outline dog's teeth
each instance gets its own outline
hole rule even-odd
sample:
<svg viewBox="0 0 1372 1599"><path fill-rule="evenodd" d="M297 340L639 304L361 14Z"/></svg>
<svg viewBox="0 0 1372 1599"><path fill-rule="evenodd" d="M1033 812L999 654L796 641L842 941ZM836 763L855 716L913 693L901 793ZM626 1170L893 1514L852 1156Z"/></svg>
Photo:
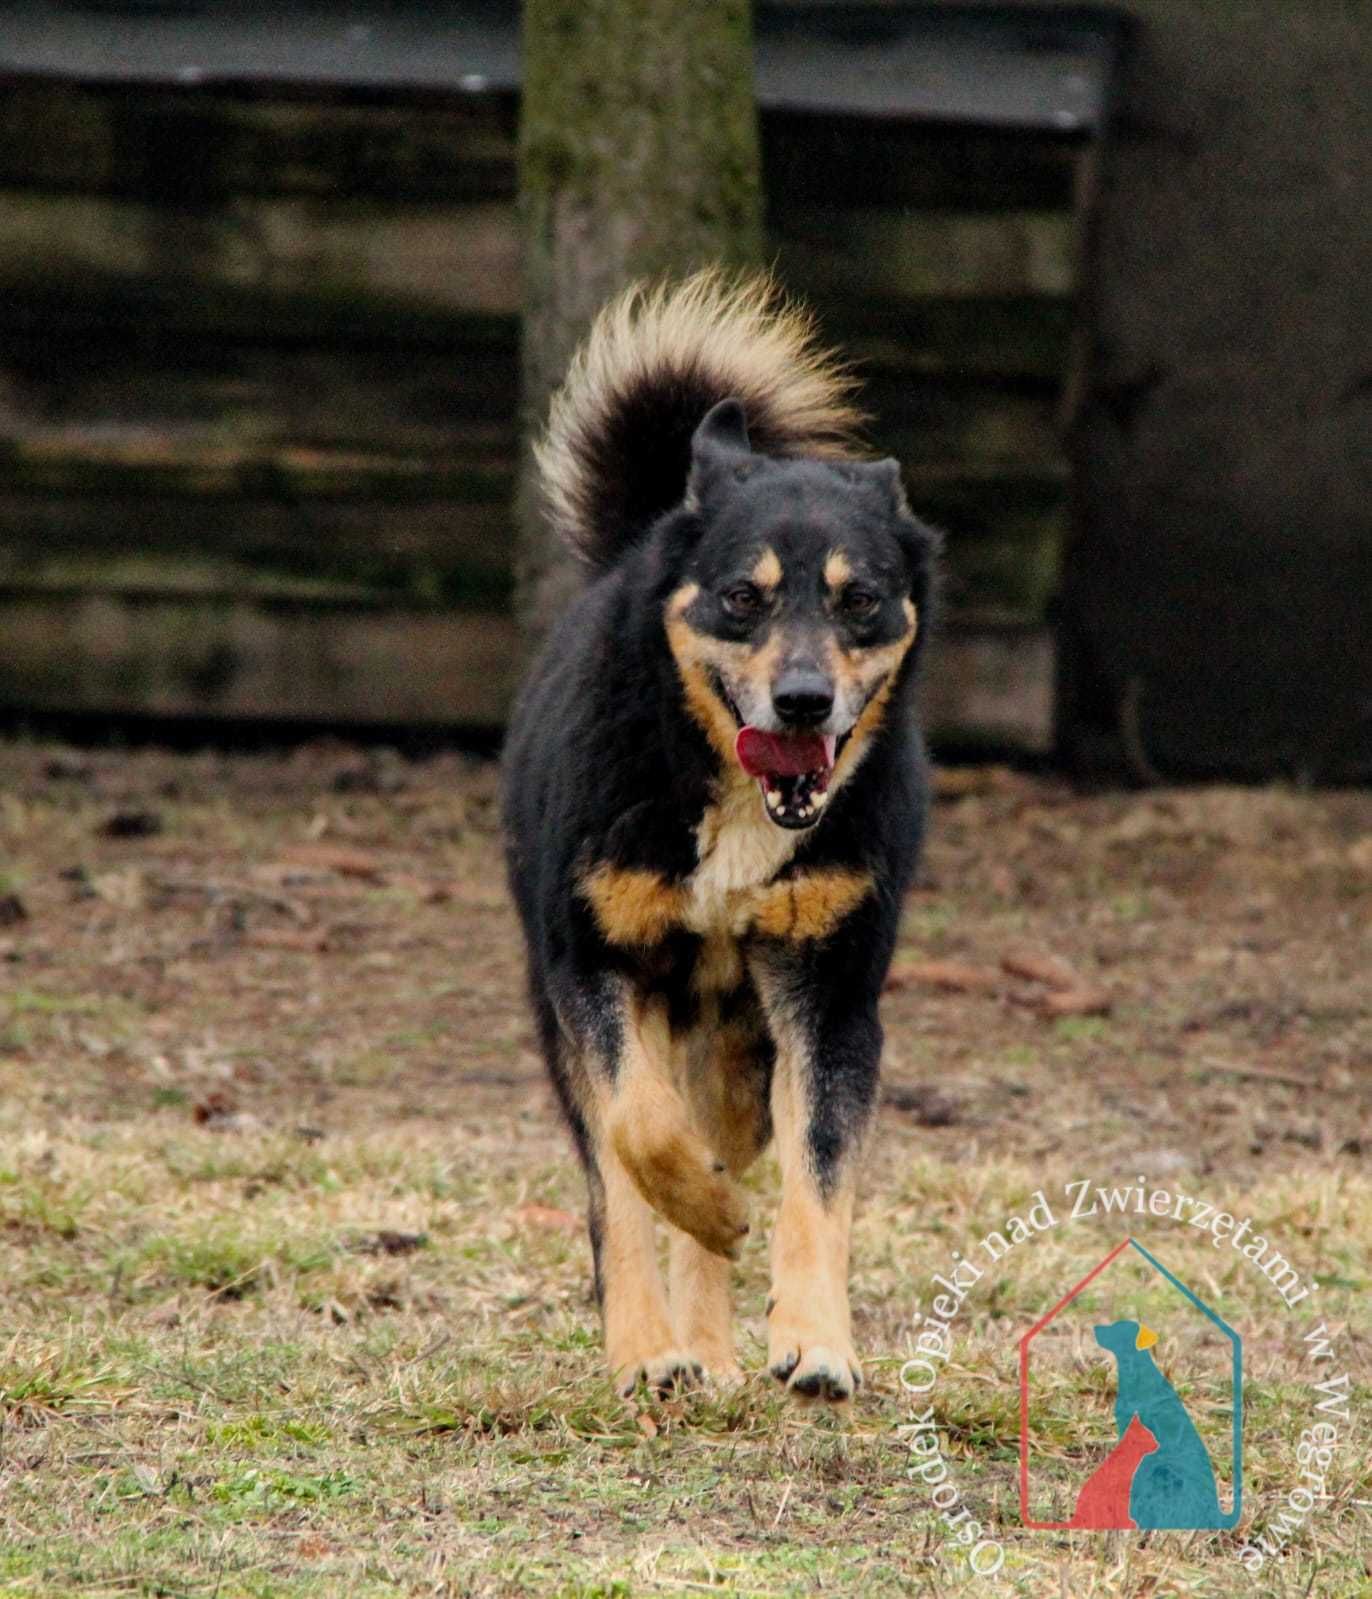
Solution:
<svg viewBox="0 0 1372 1599"><path fill-rule="evenodd" d="M782 796L780 791L775 789L768 789L766 792L766 797L769 803L773 805L780 805L782 800Z"/></svg>
<svg viewBox="0 0 1372 1599"><path fill-rule="evenodd" d="M828 795L826 790L819 790L813 797L812 805L816 808L822 807L827 801Z"/></svg>

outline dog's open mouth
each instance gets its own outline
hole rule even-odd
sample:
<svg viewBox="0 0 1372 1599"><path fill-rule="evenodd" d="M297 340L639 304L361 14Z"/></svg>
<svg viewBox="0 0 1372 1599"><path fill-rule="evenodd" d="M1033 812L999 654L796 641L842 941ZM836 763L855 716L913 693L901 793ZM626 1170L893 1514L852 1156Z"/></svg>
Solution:
<svg viewBox="0 0 1372 1599"><path fill-rule="evenodd" d="M787 829L805 829L816 823L828 798L828 788L836 756L837 740L832 736L809 733L767 732L747 724L740 729L735 742L735 754L742 768L758 781L770 820Z"/></svg>

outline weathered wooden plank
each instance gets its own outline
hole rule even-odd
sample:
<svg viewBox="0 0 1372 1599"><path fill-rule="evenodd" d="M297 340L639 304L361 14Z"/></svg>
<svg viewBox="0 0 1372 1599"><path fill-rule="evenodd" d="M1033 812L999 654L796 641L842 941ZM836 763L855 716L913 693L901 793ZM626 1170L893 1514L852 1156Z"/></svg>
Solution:
<svg viewBox="0 0 1372 1599"><path fill-rule="evenodd" d="M1046 138L1027 138L1020 132L942 128L850 117L764 111L761 119L764 179L769 215L802 204L897 207L978 213L1010 210L1071 211L1080 145Z"/></svg>
<svg viewBox="0 0 1372 1599"><path fill-rule="evenodd" d="M322 585L350 585L398 601L441 603L461 610L503 603L511 593L512 516L505 500L470 504L440 501L395 505L357 500L334 502L142 496L117 497L0 495L0 582L94 589L127 580L130 557L143 561L145 587L149 569L216 572L210 585L218 590L312 581Z"/></svg>
<svg viewBox="0 0 1372 1599"><path fill-rule="evenodd" d="M1033 754L1047 753L1053 745L1053 694L1055 647L1051 630L1045 626L965 625L944 629L929 657L929 669L920 690L923 721L936 747L1008 749Z"/></svg>
<svg viewBox="0 0 1372 1599"><path fill-rule="evenodd" d="M1065 509L1033 516L1008 512L980 537L964 536L950 539L946 561L945 604L951 620L958 626L970 617L992 615L1003 621L1042 624L1047 620L1049 605L1057 591L1066 520Z"/></svg>
<svg viewBox="0 0 1372 1599"><path fill-rule="evenodd" d="M169 90L132 94L125 88L33 81L0 88L0 185L201 205L245 195L338 197L426 204L513 198L516 100L510 95L470 95L421 108L370 104L293 101Z"/></svg>
<svg viewBox="0 0 1372 1599"><path fill-rule="evenodd" d="M507 461L494 457L471 462L418 455L396 459L316 449L256 449L151 431L98 432L69 429L10 441L0 448L0 572L36 574L53 563L94 562L128 554L230 561L272 573L317 574L330 581L379 585L389 592L461 605L484 604L509 592L511 576L512 475ZM915 511L949 531L954 598L1040 616L1051 586L1062 531L1066 474L1062 462L963 459L905 461L906 484ZM111 581L92 568L82 582Z"/></svg>
<svg viewBox="0 0 1372 1599"><path fill-rule="evenodd" d="M9 335L0 341L0 383L6 400L0 434L64 426L90 428L144 426L211 431L216 439L274 446L323 444L384 454L431 453L514 456L517 377L512 327L509 345L453 340L439 347L384 349L338 344L283 348L263 337L250 341L210 336L168 337L158 331L115 325L102 335L58 328Z"/></svg>
<svg viewBox="0 0 1372 1599"><path fill-rule="evenodd" d="M135 95L120 87L31 81L0 88L0 185L204 205L239 196L338 196L424 204L514 197L515 96L469 94L446 105L405 106L291 101L169 89ZM965 210L1072 209L1077 144L990 130L952 129L764 110L761 119L766 189L773 209L807 201Z"/></svg>
<svg viewBox="0 0 1372 1599"><path fill-rule="evenodd" d="M298 601L24 593L0 589L0 707L30 711L241 718L268 717L324 721L499 726L507 709L514 681L516 642L513 624L504 614L455 615L436 611L330 608Z"/></svg>
<svg viewBox="0 0 1372 1599"><path fill-rule="evenodd" d="M174 275L149 280L72 268L54 276L32 276L4 287L4 359L58 382L64 362L82 371L87 362L102 362L107 370L133 362L157 372L180 361L197 371L215 360L271 362L288 383L291 361L319 360L324 349L348 362L390 362L396 349L449 358L464 393L508 408L516 371L518 330L513 314L486 314L300 289L286 291L258 285L183 281ZM823 336L849 354L861 370L907 377L1005 378L1061 382L1069 345L1073 307L1063 295L932 299L900 305L811 293Z"/></svg>
<svg viewBox="0 0 1372 1599"><path fill-rule="evenodd" d="M913 212L843 206L835 203L786 207L769 218L769 240L784 280L805 295L892 304L931 298L972 298L1035 295L1064 296L1071 292L1075 275L1076 225L1072 216L1050 211L1020 211L980 216L957 212Z"/></svg>
<svg viewBox="0 0 1372 1599"><path fill-rule="evenodd" d="M1059 384L1067 362L1073 315L1070 298L1060 295L1028 296L942 297L896 304L795 284L814 306L825 337L852 357L860 372L872 371L898 378L1014 379Z"/></svg>
<svg viewBox="0 0 1372 1599"><path fill-rule="evenodd" d="M0 587L0 628L7 645L0 657L0 709L58 713L309 720L324 722L499 727L515 687L516 631L505 613L462 614L295 599L100 593L48 594ZM933 738L962 746L978 743L1042 752L1051 742L1052 643L1047 629L995 625L944 628L921 695Z"/></svg>
<svg viewBox="0 0 1372 1599"><path fill-rule="evenodd" d="M235 444L216 446L155 432L108 441L65 430L56 436L29 435L0 442L0 489L14 498L49 495L123 498L277 499L286 504L358 500L389 504L422 503L508 504L514 489L509 463L496 459L463 462L420 456L394 458L290 447L247 450ZM975 528L985 513L1005 506L1035 512L1060 502L1067 472L1060 460L1006 463L966 459L907 463L904 475L912 503L933 507Z"/></svg>
<svg viewBox="0 0 1372 1599"><path fill-rule="evenodd" d="M347 199L237 199L212 208L163 205L80 194L67 195L12 191L0 192L0 291L10 296L19 285L45 279L50 283L97 274L130 280L169 279L183 286L269 284L274 292L373 305L388 302L420 308L513 315L519 304L520 262L513 208L508 202L398 206Z"/></svg>
<svg viewBox="0 0 1372 1599"><path fill-rule="evenodd" d="M480 359L485 351L501 358L518 343L514 315L420 305L388 296L344 293L327 286L219 282L182 277L174 271L146 278L89 268L68 259L53 272L0 280L6 342L70 339L102 341L151 356L174 350L187 338L211 337L249 346L272 346L284 355L330 346L352 351L452 350Z"/></svg>
<svg viewBox="0 0 1372 1599"><path fill-rule="evenodd" d="M507 502L512 492L511 463L498 457L454 459L446 454L389 454L294 444L251 444L207 438L201 430L129 426L118 428L61 428L0 434L0 493L20 494L277 498L288 503L304 500L361 499L394 503L409 501Z"/></svg>
<svg viewBox="0 0 1372 1599"><path fill-rule="evenodd" d="M0 287L8 296L36 280L59 283L98 274L135 281L169 279L187 286L269 284L276 294L455 311L514 314L518 310L520 265L513 207L503 202L398 207L350 200L238 199L213 208L190 208L88 196L10 192L0 193ZM1073 219L1048 212L1011 212L990 216L805 205L774 215L770 241L783 277L802 294L899 304L926 299L1067 295L1073 280Z"/></svg>
<svg viewBox="0 0 1372 1599"><path fill-rule="evenodd" d="M15 591L242 594L390 604L423 602L471 611L505 603L512 589L512 519L507 505L394 507L357 502L274 505L258 502L124 499L0 498L0 580ZM1027 505L1003 492L975 516L963 505L960 526L950 533L946 561L946 607L954 619L972 609L1024 620L1042 620L1055 589L1066 514L1060 500ZM953 506L916 493L915 510L937 525L949 528Z"/></svg>
<svg viewBox="0 0 1372 1599"><path fill-rule="evenodd" d="M971 384L945 380L909 379L867 372L862 399L874 418L870 431L876 447L913 467L924 464L1003 463L1006 467L1061 464L1063 455L1057 420L1058 396L1042 386L1020 393L1004 382Z"/></svg>

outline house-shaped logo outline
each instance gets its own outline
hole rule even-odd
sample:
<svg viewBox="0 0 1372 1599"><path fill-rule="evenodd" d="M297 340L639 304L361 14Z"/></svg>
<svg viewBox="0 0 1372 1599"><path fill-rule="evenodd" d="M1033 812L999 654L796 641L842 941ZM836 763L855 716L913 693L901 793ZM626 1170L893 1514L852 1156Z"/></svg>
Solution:
<svg viewBox="0 0 1372 1599"><path fill-rule="evenodd" d="M1046 1522L1033 1519L1029 1512L1029 1363L1031 1342L1130 1246L1230 1339L1232 1350L1231 1392L1232 1396L1233 1508L1225 1515L1222 1526L1236 1526L1242 1511L1242 1344L1241 1335L1131 1235L1114 1248L1019 1339L1020 1433L1020 1506L1022 1523L1027 1529L1054 1530L1069 1528L1071 1522Z"/></svg>

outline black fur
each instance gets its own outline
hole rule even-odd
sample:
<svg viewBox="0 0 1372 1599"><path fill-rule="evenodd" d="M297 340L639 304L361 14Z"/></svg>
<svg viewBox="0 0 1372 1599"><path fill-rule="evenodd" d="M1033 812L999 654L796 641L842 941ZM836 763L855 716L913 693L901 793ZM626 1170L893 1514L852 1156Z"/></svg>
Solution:
<svg viewBox="0 0 1372 1599"><path fill-rule="evenodd" d="M598 572L555 628L514 709L506 752L504 812L510 878L527 939L531 992L543 1050L588 1173L599 1285L603 1193L577 1072L598 1073L609 1092L620 1068L624 993L664 1000L674 1031L699 1024L703 1006L694 977L703 938L681 925L640 944L609 943L583 890L585 873L599 865L653 872L669 885L686 884L698 865L697 829L725 779L723 754L690 706L664 621L668 605L697 589L684 615L694 636L749 650L775 627L800 640L833 638L857 658L901 640L911 601L920 627L884 691L885 711L862 756L774 880L780 884L826 867L870 874L876 886L826 937L806 939L745 934L739 942L741 976L705 1019L752 1037L751 1059L743 1063L759 1105L758 1138L765 1143L775 1044L760 993L809 1041L809 1149L822 1188L827 1188L869 1121L875 1104L881 1039L878 1002L926 820L925 761L911 701L915 669L929 621L936 537L906 510L894 463L779 459L752 450L741 410L703 381L687 392L668 374L669 394L641 384L622 398L609 460L640 438L642 480L606 493L635 518L666 507L636 539L615 538L620 557ZM729 597L768 548L778 557L786 580L768 616L735 615ZM834 549L844 549L877 604L863 617L838 614L824 587L824 562ZM687 451L655 435L650 424L687 398L697 428Z"/></svg>

